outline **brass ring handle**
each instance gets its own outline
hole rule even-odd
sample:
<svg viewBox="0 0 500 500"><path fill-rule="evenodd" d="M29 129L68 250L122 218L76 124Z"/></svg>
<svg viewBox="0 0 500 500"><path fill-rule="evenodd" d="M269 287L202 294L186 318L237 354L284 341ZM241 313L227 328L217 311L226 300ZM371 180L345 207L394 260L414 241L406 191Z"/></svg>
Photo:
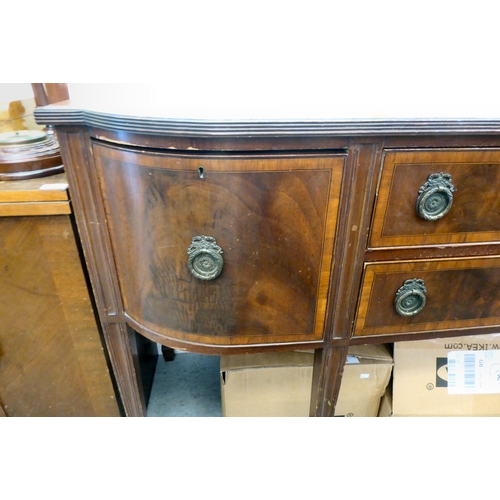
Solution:
<svg viewBox="0 0 500 500"><path fill-rule="evenodd" d="M192 238L192 243L188 249L188 267L191 273L197 278L203 280L212 280L218 277L222 271L223 267L222 249L216 244L216 240L212 237L208 236L196 236Z"/></svg>
<svg viewBox="0 0 500 500"><path fill-rule="evenodd" d="M441 172L431 174L428 178L427 182L420 187L416 205L417 214L425 220L433 221L441 218L448 213L452 206L454 188L451 175L446 173Z"/></svg>
<svg viewBox="0 0 500 500"><path fill-rule="evenodd" d="M425 294L427 291L423 280L419 279L412 279L410 280L406 280L401 288L397 292L394 304L397 313L402 316L414 316L423 310L426 304L426 298Z"/></svg>

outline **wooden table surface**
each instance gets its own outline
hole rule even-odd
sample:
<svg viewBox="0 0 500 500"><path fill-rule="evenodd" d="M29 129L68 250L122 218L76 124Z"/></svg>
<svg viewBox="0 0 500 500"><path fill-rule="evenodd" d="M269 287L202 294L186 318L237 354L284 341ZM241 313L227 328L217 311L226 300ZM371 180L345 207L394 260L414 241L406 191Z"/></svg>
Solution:
<svg viewBox="0 0 500 500"><path fill-rule="evenodd" d="M69 201L68 186L65 173L61 173L53 176L25 180L7 181L0 181L0 216L56 215L57 214L70 214L71 210Z"/></svg>

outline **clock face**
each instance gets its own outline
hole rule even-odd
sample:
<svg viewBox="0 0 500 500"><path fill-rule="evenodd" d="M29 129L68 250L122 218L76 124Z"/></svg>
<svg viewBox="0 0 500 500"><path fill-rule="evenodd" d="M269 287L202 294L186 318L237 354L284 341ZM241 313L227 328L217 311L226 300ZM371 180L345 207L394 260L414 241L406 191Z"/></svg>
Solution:
<svg viewBox="0 0 500 500"><path fill-rule="evenodd" d="M47 133L43 131L39 130L20 130L18 131L12 131L0 134L0 146L17 146L34 143L41 142L47 139Z"/></svg>

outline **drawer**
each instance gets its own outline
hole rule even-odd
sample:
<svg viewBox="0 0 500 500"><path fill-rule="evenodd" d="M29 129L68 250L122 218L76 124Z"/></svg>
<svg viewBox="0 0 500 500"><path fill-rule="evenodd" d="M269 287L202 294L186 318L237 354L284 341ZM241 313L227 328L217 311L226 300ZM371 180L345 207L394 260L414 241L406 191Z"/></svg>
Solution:
<svg viewBox="0 0 500 500"><path fill-rule="evenodd" d="M443 331L456 329L488 327L500 325L500 257L487 258L449 259L427 261L369 264L365 265L364 274L354 334L355 337L364 336ZM423 284L412 280L423 280ZM401 310L398 314L396 306Z"/></svg>
<svg viewBox="0 0 500 500"><path fill-rule="evenodd" d="M95 144L94 149L110 237L125 310L132 326L142 333L153 332L182 342L222 345L254 344L318 341L323 338L336 223L344 157L339 155L210 156L139 152Z"/></svg>
<svg viewBox="0 0 500 500"><path fill-rule="evenodd" d="M474 150L389 150L384 153L382 171L369 244L370 248L491 242L500 241L500 198L498 194L500 187L500 150Z"/></svg>

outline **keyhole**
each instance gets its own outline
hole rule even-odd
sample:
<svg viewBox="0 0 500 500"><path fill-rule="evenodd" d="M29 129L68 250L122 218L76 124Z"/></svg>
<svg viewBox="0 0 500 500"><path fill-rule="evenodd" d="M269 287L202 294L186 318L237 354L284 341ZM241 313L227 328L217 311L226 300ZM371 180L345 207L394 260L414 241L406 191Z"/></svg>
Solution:
<svg viewBox="0 0 500 500"><path fill-rule="evenodd" d="M201 165L198 169L199 174L199 178L202 179L204 178L204 169Z"/></svg>

